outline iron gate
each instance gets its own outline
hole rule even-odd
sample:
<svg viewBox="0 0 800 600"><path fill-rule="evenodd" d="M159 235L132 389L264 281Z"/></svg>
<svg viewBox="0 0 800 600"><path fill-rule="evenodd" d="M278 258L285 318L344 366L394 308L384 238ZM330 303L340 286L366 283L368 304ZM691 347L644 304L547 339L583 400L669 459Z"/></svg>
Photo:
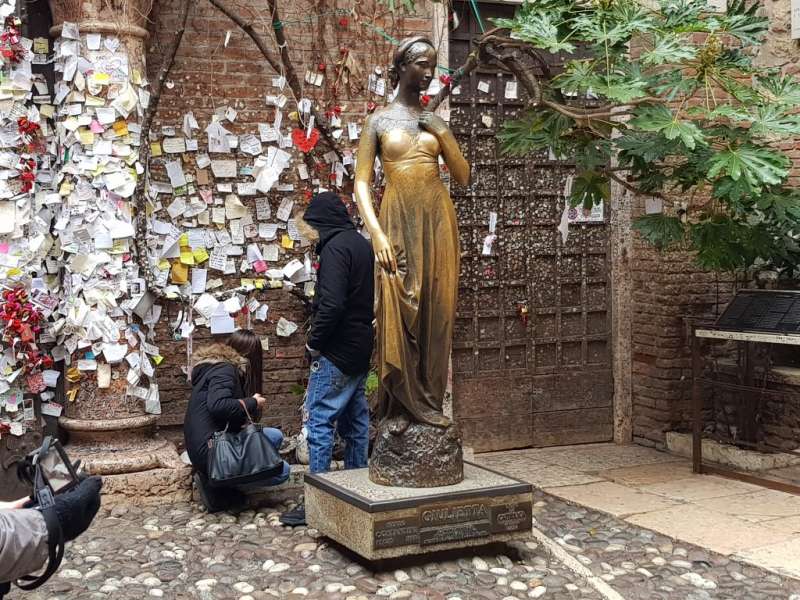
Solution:
<svg viewBox="0 0 800 600"><path fill-rule="evenodd" d="M518 99L506 98L506 83L514 79L509 73L485 69L474 72L460 84L460 93L450 96L451 126L473 170L471 187L451 186L459 219L462 267L460 276L458 313L453 344L454 413L463 430L465 444L478 451L608 441L613 437L609 267L608 260L609 229L605 222L570 225L568 241L564 244L557 229L564 207L564 190L567 176L575 169L567 162L552 160L546 152L519 158L502 157L496 137L500 123L520 112L525 91L518 85ZM470 48L470 39L481 33L468 3L456 2L453 8L460 18L459 28L450 34L449 61L454 68L464 63ZM487 28L491 17L512 16L514 6L480 3L481 16ZM489 256L483 255L484 238L489 234L489 212L497 213L496 238Z"/></svg>

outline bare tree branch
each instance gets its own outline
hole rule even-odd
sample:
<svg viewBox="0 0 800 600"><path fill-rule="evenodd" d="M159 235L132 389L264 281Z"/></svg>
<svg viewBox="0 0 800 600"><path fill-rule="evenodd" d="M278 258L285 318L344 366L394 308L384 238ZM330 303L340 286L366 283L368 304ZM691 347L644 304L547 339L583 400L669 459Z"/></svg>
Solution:
<svg viewBox="0 0 800 600"><path fill-rule="evenodd" d="M279 63L270 53L267 43L261 35L257 33L251 23L246 22L243 18L221 0L207 0L230 19L250 37L275 72L285 74L287 83L296 101L302 99L302 87L290 56L276 0L266 0L267 7L270 13L272 26L280 57ZM314 121L326 142L336 154L339 162L343 162L343 156L337 140L333 137L332 132L326 118L312 105L311 113L314 117ZM304 159L311 172L314 168L314 162L310 155L304 153Z"/></svg>
<svg viewBox="0 0 800 600"><path fill-rule="evenodd" d="M603 169L602 172L626 189L636 195L648 195L664 199L664 197L660 192L645 192L633 185L624 178L616 174L615 169Z"/></svg>
<svg viewBox="0 0 800 600"><path fill-rule="evenodd" d="M137 234L135 238L136 254L136 260L141 272L145 279L148 290L158 297L164 297L163 291L154 284L151 267L148 263L146 205L145 194L146 172L150 156L149 134L153 119L157 111L164 85L174 63L175 57L185 31L189 10L192 4L192 0L182 0L179 11L180 23L172 41L165 54L157 76L154 82L149 103L142 120L140 133L139 162L144 165L145 173L139 177L134 194L134 206L137 218Z"/></svg>
<svg viewBox="0 0 800 600"><path fill-rule="evenodd" d="M301 86L289 53L284 31L278 7L277 0L265 0L272 16L272 21L275 38L278 46L288 82L297 96L301 95ZM338 142L333 136L327 120L324 116L319 114L314 106L311 110L317 124L323 136L329 145L336 153L341 163L342 157Z"/></svg>

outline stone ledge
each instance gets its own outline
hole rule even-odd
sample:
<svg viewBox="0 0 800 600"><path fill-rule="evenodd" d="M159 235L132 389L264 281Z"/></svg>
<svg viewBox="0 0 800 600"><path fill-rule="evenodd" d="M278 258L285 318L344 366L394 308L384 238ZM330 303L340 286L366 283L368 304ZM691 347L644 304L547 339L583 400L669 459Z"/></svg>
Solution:
<svg viewBox="0 0 800 600"><path fill-rule="evenodd" d="M784 453L763 453L752 450L747 450L708 439L702 439L702 453L704 461L715 463L744 471L754 472L786 467L800 464L800 456ZM692 455L692 435L687 433L666 432L666 442L668 451L674 454L691 459Z"/></svg>

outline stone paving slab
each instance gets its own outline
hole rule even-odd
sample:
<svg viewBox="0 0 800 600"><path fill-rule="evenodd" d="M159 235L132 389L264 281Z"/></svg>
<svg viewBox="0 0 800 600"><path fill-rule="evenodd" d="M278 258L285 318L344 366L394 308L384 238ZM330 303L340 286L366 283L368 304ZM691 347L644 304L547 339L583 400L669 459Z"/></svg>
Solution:
<svg viewBox="0 0 800 600"><path fill-rule="evenodd" d="M598 475L603 478L623 485L640 486L663 483L693 476L691 462L683 460L671 462L646 464L600 471Z"/></svg>
<svg viewBox="0 0 800 600"><path fill-rule="evenodd" d="M560 497L578 504L587 504L598 510L617 516L622 516L662 510L670 508L677 505L677 503L661 496L639 491L611 482L605 481L583 485L564 487L558 487L553 489L547 488L545 490L556 494Z"/></svg>
<svg viewBox="0 0 800 600"><path fill-rule="evenodd" d="M628 518L631 523L657 531L673 538L697 544L724 555L728 555L748 549L783 541L790 538L791 534L779 532L762 525L743 521L724 513L698 507L689 509L684 504L669 509L634 515Z"/></svg>
<svg viewBox="0 0 800 600"><path fill-rule="evenodd" d="M781 517L790 517L800 515L800 496L769 489L757 488L753 492L724 498L713 498L697 501L697 504L706 508L735 516L739 519L756 523Z"/></svg>
<svg viewBox="0 0 800 600"><path fill-rule="evenodd" d="M637 486L639 490L669 498L674 500L688 502L710 499L720 499L732 496L757 492L764 489L754 485L725 478L703 475L691 475L685 478L647 485Z"/></svg>
<svg viewBox="0 0 800 600"><path fill-rule="evenodd" d="M800 578L800 539L795 538L783 542L743 551L737 554L737 558L743 559L750 563L790 577Z"/></svg>

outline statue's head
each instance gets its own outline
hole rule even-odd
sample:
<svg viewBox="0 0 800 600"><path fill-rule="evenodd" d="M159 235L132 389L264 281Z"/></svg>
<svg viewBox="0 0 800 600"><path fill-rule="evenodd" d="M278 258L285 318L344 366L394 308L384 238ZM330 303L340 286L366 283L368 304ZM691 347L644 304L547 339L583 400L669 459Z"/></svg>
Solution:
<svg viewBox="0 0 800 600"><path fill-rule="evenodd" d="M437 52L432 42L424 36L417 36L403 39L394 55L392 67L388 70L392 86L410 87L415 91L421 91L427 88L434 76L437 62Z"/></svg>

